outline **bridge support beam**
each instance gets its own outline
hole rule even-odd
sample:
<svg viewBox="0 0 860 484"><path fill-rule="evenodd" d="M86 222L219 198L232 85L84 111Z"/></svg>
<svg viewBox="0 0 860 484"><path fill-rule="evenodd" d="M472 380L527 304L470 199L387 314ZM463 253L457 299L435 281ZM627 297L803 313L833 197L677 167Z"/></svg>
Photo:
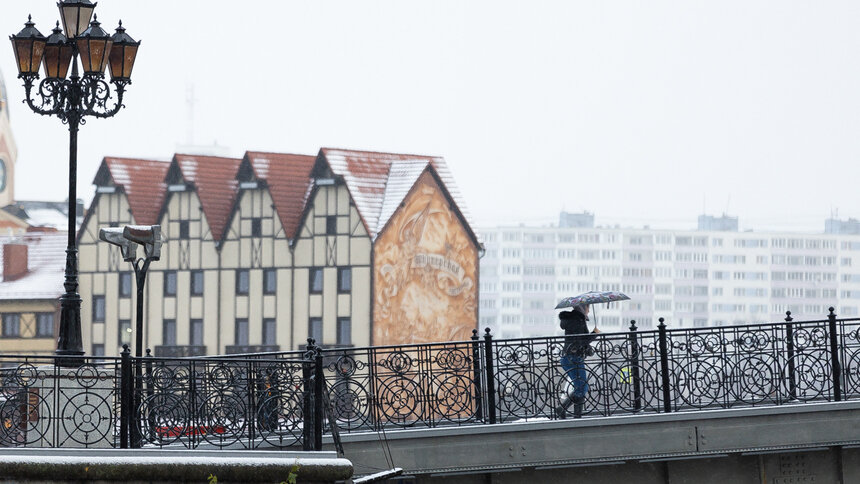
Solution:
<svg viewBox="0 0 860 484"><path fill-rule="evenodd" d="M538 421L441 429L405 430L386 433L387 441L382 443L376 434L342 435L346 456L358 470L387 467L381 445L388 445L395 466L404 468L404 475L415 476L415 482L486 482L489 474L492 483L523 482L566 482L558 477L571 472L588 477L588 483L651 482L641 476L652 476L655 483L702 482L772 483L777 482L860 482L860 433L856 431L860 416L860 400L814 404L599 418L558 421ZM813 481L773 479L792 476L796 476L816 476Z"/></svg>

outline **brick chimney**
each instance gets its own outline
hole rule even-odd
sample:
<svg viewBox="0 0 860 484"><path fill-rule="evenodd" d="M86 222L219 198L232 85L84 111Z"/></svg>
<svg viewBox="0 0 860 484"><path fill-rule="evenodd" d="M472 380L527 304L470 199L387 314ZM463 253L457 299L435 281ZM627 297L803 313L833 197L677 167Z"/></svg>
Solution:
<svg viewBox="0 0 860 484"><path fill-rule="evenodd" d="M3 247L3 277L4 281L11 281L19 278L28 273L28 246L25 244L5 244Z"/></svg>

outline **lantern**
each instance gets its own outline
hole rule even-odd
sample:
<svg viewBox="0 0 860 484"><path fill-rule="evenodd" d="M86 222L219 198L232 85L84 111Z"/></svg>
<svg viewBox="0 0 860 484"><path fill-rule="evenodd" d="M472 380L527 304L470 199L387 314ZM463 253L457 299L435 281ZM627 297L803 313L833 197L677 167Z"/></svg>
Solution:
<svg viewBox="0 0 860 484"><path fill-rule="evenodd" d="M44 47L43 65L45 77L51 79L61 79L65 78L69 68L73 53L73 46L62 32L57 21L57 26L53 29L52 34L48 36L45 48Z"/></svg>
<svg viewBox="0 0 860 484"><path fill-rule="evenodd" d="M111 48L109 57L111 78L115 81L119 81L130 82L130 77L140 42L136 41L126 33L120 21L115 33L112 37L113 46Z"/></svg>
<svg viewBox="0 0 860 484"><path fill-rule="evenodd" d="M112 44L111 36L101 28L96 16L95 16L89 27L75 38L76 43L80 54L82 66L85 74L103 74L108 61Z"/></svg>
<svg viewBox="0 0 860 484"><path fill-rule="evenodd" d="M16 35L10 36L20 77L26 75L38 75L39 65L41 62L46 42L46 38L35 28L30 16L28 16L28 22L25 23L25 27Z"/></svg>
<svg viewBox="0 0 860 484"><path fill-rule="evenodd" d="M63 0L57 4L60 11L60 16L62 20L65 33L68 39L73 39L87 29L93 15L93 11L97 4L93 4L88 0Z"/></svg>

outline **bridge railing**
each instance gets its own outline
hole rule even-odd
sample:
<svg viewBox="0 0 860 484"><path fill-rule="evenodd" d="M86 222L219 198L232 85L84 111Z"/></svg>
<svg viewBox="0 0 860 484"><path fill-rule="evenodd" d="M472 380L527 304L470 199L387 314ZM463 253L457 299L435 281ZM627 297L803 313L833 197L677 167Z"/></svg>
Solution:
<svg viewBox="0 0 860 484"><path fill-rule="evenodd" d="M573 389L560 364L565 337L495 339L488 331L467 341L356 348L319 348L311 342L304 351L190 358L132 357L126 349L121 358L0 356L0 446L52 447L321 448L322 433L485 424L556 417L555 410ZM588 381L583 416L606 416L846 400L860 397L860 319L840 319L831 311L826 319L798 322L789 317L778 323L687 329L668 329L662 320L657 330L638 331L634 322L628 332L598 334L591 343L592 353L584 362Z"/></svg>
<svg viewBox="0 0 860 484"><path fill-rule="evenodd" d="M263 447L321 449L323 387L315 384L322 381L321 355L314 351L291 358L179 358L131 357L127 347L120 358L51 356L0 356L0 447L131 448L218 448L243 449Z"/></svg>

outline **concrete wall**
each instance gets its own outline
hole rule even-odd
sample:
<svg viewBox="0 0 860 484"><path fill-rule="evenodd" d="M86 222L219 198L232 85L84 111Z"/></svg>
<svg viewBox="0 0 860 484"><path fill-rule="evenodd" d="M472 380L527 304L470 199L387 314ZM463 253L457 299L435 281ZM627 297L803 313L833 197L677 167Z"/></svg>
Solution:
<svg viewBox="0 0 860 484"><path fill-rule="evenodd" d="M395 466L402 467L413 482L500 483L528 482L649 483L754 483L783 484L807 482L842 483L860 482L860 402L842 402L763 408L756 408L556 421L541 421L418 430L388 431L383 440L376 434L342 434L346 454L361 475L363 469L387 467L381 448L389 449Z"/></svg>

